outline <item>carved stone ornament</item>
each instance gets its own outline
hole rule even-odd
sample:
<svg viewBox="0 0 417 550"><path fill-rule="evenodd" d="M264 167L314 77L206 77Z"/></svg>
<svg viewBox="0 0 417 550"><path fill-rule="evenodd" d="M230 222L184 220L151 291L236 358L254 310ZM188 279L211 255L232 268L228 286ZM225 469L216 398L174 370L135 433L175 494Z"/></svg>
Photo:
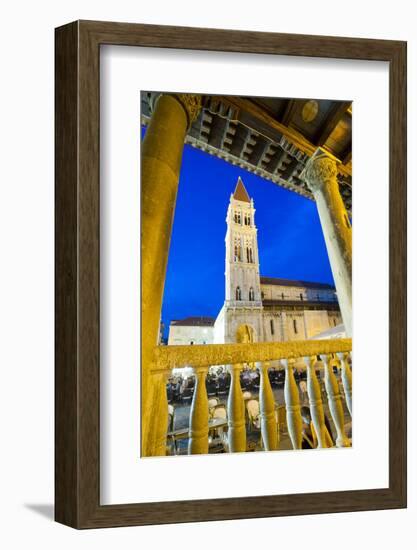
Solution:
<svg viewBox="0 0 417 550"><path fill-rule="evenodd" d="M197 118L201 109L202 105L202 101L201 96L197 95L187 94L169 94L177 100L182 106L186 113L188 123L187 125L188 129ZM151 112L155 110L157 102L162 93L152 93L148 100Z"/></svg>
<svg viewBox="0 0 417 550"><path fill-rule="evenodd" d="M325 154L321 154L312 157L308 162L303 172L303 176L310 189L313 193L322 188L322 187L336 181L337 171L336 162Z"/></svg>

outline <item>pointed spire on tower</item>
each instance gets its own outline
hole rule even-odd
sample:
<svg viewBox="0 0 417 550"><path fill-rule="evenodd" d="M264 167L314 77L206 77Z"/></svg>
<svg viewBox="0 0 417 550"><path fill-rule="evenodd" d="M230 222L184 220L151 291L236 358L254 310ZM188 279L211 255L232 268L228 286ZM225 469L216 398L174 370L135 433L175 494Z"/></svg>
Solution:
<svg viewBox="0 0 417 550"><path fill-rule="evenodd" d="M237 200L250 203L250 198L244 185L242 180L239 176L234 193L233 194L235 200Z"/></svg>

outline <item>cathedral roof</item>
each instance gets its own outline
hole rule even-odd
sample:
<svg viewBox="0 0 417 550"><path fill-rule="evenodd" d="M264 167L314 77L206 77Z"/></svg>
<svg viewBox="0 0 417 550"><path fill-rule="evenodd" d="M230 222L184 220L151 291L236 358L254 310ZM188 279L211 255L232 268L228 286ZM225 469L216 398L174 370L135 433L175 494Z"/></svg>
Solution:
<svg viewBox="0 0 417 550"><path fill-rule="evenodd" d="M316 309L322 309L339 311L340 309L339 305L337 301L321 300L276 300L263 299L261 304L265 307L275 307L284 308L288 307L292 308L307 309L311 308Z"/></svg>
<svg viewBox="0 0 417 550"><path fill-rule="evenodd" d="M244 185L240 177L239 176L238 181L235 190L233 194L235 200L237 200L250 203L250 198Z"/></svg>
<svg viewBox="0 0 417 550"><path fill-rule="evenodd" d="M335 290L334 286L326 283L310 282L306 281L285 279L280 278L268 277L261 276L260 279L261 284L268 285L272 285L294 287L300 287L318 289L322 289Z"/></svg>
<svg viewBox="0 0 417 550"><path fill-rule="evenodd" d="M183 319L177 320L172 320L170 325L181 326L214 326L215 319L213 317L205 316L200 316L198 317L188 317Z"/></svg>

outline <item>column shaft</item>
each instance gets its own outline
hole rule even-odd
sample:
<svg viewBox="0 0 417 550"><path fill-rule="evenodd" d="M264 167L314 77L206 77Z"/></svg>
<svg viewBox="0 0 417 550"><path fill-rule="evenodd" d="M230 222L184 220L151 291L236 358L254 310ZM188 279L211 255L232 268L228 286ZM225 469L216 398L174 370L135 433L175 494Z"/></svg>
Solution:
<svg viewBox="0 0 417 550"><path fill-rule="evenodd" d="M319 149L308 162L302 176L306 181L315 198L319 216L337 292L338 299L347 337L352 337L352 239L351 224L340 193L337 178L337 167L335 161Z"/></svg>
<svg viewBox="0 0 417 550"><path fill-rule="evenodd" d="M158 413L158 382L154 385L155 377L150 376L153 349L157 344L164 283L177 190L185 136L190 119L190 115L182 101L172 95L161 95L158 99L142 144L141 165L141 249L142 271L142 443L142 455L149 456L155 454L155 436L153 432L152 423Z"/></svg>
<svg viewBox="0 0 417 550"><path fill-rule="evenodd" d="M260 409L261 431L262 439L265 451L278 450L279 446L279 436L277 420L275 414L275 401L268 374L269 363L263 363L258 366L260 374L260 380L259 401Z"/></svg>
<svg viewBox="0 0 417 550"><path fill-rule="evenodd" d="M195 370L195 385L190 414L190 420L189 439L188 454L208 454L209 449L208 442L208 400L206 388L206 378L207 368Z"/></svg>
<svg viewBox="0 0 417 550"><path fill-rule="evenodd" d="M310 410L312 421L317 437L319 448L327 448L329 445L326 436L326 431L320 385L317 379L315 370L316 358L314 357L304 357L304 360L307 367L307 388L310 406Z"/></svg>
<svg viewBox="0 0 417 550"><path fill-rule="evenodd" d="M326 355L321 355L325 371L325 385L328 398L329 408L337 433L336 445L339 447L350 447L351 444L345 433L344 420L344 414L342 402L342 397L340 393L338 382L333 371L333 365L328 356Z"/></svg>
<svg viewBox="0 0 417 550"><path fill-rule="evenodd" d="M295 380L293 371L294 365L294 359L288 360L280 360L285 369L285 378L284 393L286 408L287 425L293 449L302 449L302 419L300 410L299 393L297 385Z"/></svg>
<svg viewBox="0 0 417 550"><path fill-rule="evenodd" d="M338 353L336 354L341 364L341 376L345 395L346 403L350 414L352 417L352 375L350 367L347 360L347 354L343 353Z"/></svg>
<svg viewBox="0 0 417 550"><path fill-rule="evenodd" d="M227 404L228 420L228 430L229 452L246 452L246 437L245 414L245 408L240 381L240 373L242 365L239 364L230 366L231 382Z"/></svg>

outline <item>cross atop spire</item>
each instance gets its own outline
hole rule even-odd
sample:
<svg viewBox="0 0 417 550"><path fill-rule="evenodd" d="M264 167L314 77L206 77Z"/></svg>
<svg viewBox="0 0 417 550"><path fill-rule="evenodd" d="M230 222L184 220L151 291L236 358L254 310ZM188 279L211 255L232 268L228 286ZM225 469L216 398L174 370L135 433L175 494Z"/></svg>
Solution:
<svg viewBox="0 0 417 550"><path fill-rule="evenodd" d="M250 198L244 185L242 180L239 176L234 193L233 194L234 199L237 200L250 203Z"/></svg>

